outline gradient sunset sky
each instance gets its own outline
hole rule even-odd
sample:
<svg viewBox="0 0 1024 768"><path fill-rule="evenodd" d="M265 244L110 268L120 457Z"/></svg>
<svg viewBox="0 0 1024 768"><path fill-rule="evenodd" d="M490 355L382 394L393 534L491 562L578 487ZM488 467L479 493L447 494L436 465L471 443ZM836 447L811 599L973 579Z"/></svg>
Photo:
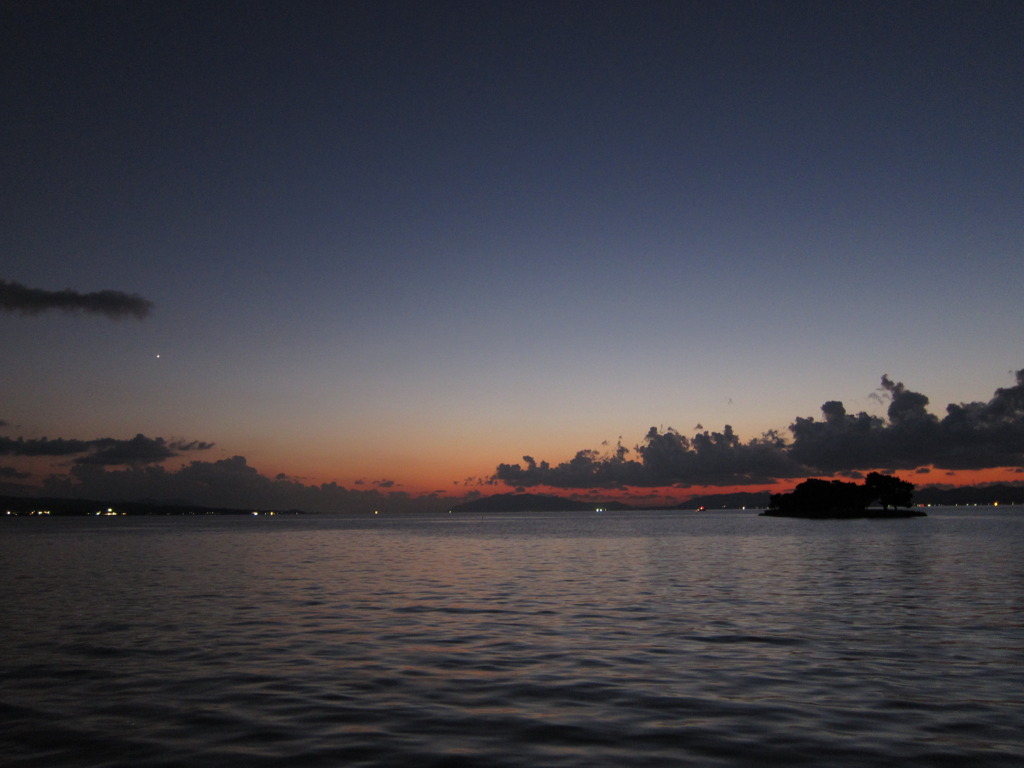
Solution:
<svg viewBox="0 0 1024 768"><path fill-rule="evenodd" d="M688 436L731 428L742 443L814 416L831 400L886 421L895 393L924 393L937 420L951 403L987 403L1024 365L1024 3L1011 2L377 2L7 2L0 6L0 275L8 299L0 299L0 489L26 493L51 474L114 473L143 498L146 473L219 467L302 486L334 483L346 490L453 495L513 489L494 477L499 465L570 461L581 449L608 455L621 442L632 460L651 427ZM941 465L915 483L1020 477L1023 448L980 461ZM707 486L762 488L751 474L631 490L681 499ZM153 304L103 312L102 290ZM59 456L42 449L41 437L78 441ZM892 456L886 464L833 470L904 469L915 460ZM1019 436L1024 416L1014 411L1005 423Z"/></svg>

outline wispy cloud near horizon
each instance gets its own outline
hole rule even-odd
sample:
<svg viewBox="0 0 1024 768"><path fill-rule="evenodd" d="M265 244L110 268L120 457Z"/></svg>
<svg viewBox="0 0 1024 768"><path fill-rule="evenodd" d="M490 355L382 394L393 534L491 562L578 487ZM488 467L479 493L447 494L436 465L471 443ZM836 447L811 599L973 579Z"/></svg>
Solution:
<svg viewBox="0 0 1024 768"><path fill-rule="evenodd" d="M33 315L52 310L71 312L77 311L103 315L114 320L129 315L141 320L148 316L153 306L152 302L140 296L113 290L83 293L70 289L54 291L28 287L17 282L0 279L0 311Z"/></svg>

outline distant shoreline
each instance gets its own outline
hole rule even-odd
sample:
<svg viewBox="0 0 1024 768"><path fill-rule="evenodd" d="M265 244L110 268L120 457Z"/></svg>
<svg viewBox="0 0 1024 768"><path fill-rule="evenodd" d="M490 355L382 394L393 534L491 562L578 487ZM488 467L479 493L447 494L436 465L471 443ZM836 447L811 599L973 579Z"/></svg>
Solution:
<svg viewBox="0 0 1024 768"><path fill-rule="evenodd" d="M0 496L0 516L73 516L77 517L98 516L171 516L254 515L295 515L306 514L301 510L294 509L282 510L239 508L217 508L181 503L109 501L89 499L73 499L46 497L22 497Z"/></svg>
<svg viewBox="0 0 1024 768"><path fill-rule="evenodd" d="M143 516L178 516L313 515L334 513L289 509L209 507L182 500L156 501L124 501L0 495L0 516L93 516L116 515ZM440 512L576 512L595 511L618 512L653 510L689 512L723 510L747 510L754 514L761 514L768 506L768 494L744 494L702 495L678 505L654 507L645 505L635 507L619 502L585 502L538 494L500 494L449 507L438 504L423 513ZM918 509L932 507L971 507L1024 505L1024 489L1002 486L988 494L967 495L963 491L990 490L983 488L955 489L954 498L937 498L926 489L915 496L915 509L890 510L888 514L870 509L853 517L872 518L927 516ZM766 515L828 519L841 519L850 515L783 515L773 511Z"/></svg>
<svg viewBox="0 0 1024 768"><path fill-rule="evenodd" d="M915 508L885 509L869 508L864 510L844 511L811 512L803 511L782 511L774 509L768 509L760 513L761 516L795 518L806 519L890 519L924 517L928 516L925 512Z"/></svg>

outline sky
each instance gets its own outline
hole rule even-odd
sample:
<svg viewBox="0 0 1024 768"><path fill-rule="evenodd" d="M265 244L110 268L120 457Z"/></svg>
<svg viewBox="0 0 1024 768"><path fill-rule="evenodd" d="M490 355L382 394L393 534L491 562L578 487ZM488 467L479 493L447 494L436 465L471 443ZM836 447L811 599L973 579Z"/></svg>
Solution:
<svg viewBox="0 0 1024 768"><path fill-rule="evenodd" d="M62 3L11 0L0 12L0 492L176 499L246 506L272 499L323 510L434 502L519 489L659 502L707 491L791 487L801 476L853 476L874 469L915 473L915 482L960 483L1020 479L1024 466L1024 301L1024 6L1016 2L286 2Z"/></svg>

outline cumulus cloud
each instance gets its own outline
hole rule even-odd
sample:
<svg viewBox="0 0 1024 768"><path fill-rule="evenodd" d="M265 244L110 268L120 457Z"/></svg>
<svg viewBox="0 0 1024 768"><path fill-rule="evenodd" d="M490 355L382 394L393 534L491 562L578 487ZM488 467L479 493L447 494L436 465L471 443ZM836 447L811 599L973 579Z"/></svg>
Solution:
<svg viewBox="0 0 1024 768"><path fill-rule="evenodd" d="M110 318L117 319L127 316L133 316L139 319L145 318L152 309L152 302L137 295L111 290L83 293L70 289L55 291L30 288L14 281L0 280L0 310L25 314L37 314L48 310L77 311L104 315Z"/></svg>
<svg viewBox="0 0 1024 768"><path fill-rule="evenodd" d="M1024 460L1024 370L1016 372L1016 386L997 389L990 401L946 405L946 417L940 418L926 410L930 399L883 375L881 390L889 399L887 420L862 413L848 415L840 402L826 403L822 408L823 419L797 418L789 428L793 436L789 455L818 472L828 473L867 468L912 469L929 465L939 469L956 470L1019 466Z"/></svg>
<svg viewBox="0 0 1024 768"><path fill-rule="evenodd" d="M157 463L185 452L210 449L214 444L200 441L166 440L162 437L150 438L140 434L130 439L102 438L90 440L40 438L36 439L12 438L0 438L0 455L35 457L47 456L52 457L75 456L74 464L121 465Z"/></svg>
<svg viewBox="0 0 1024 768"><path fill-rule="evenodd" d="M826 401L821 408L821 418L798 417L789 425L790 441L774 431L743 443L728 424L722 432L701 431L689 438L674 430L649 429L642 443L631 451L620 444L612 451L581 450L570 460L554 465L524 455L522 463L498 465L492 480L521 488L543 486L567 489L760 484L819 474L853 474L872 469L909 470L930 466L940 469L954 470L1020 466L1024 461L1024 370L1016 372L1016 386L996 390L990 402L949 404L942 419L928 412L929 398L884 375L881 380L880 397L889 404L885 418L862 412L849 415L841 401Z"/></svg>
<svg viewBox="0 0 1024 768"><path fill-rule="evenodd" d="M580 450L573 459L554 466L529 456L522 457L525 464L500 464L494 476L496 480L519 487L546 486L561 488L608 488L713 485L766 484L777 478L805 477L806 468L790 459L778 435L770 433L742 444L728 424L721 433L704 431L689 438L670 428L663 431L651 426L642 442L631 451L619 443L611 453L602 454L593 450ZM633 452L638 458L629 458Z"/></svg>

